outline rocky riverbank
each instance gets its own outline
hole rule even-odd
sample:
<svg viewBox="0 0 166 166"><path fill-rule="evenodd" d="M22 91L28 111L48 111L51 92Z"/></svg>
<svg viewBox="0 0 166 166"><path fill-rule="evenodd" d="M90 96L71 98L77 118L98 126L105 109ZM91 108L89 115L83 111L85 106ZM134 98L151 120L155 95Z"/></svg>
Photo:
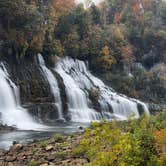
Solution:
<svg viewBox="0 0 166 166"><path fill-rule="evenodd" d="M26 145L18 144L13 145L8 151L0 150L0 166L26 166L24 165L31 166L79 166L83 165L88 162L86 158L82 158L76 157L72 154L72 151L76 146L79 142L82 136L78 134L73 136L68 136L56 135L52 137L49 139L42 141L35 141L32 143Z"/></svg>
<svg viewBox="0 0 166 166"><path fill-rule="evenodd" d="M10 126L4 125L0 123L0 132L11 131L15 130L17 129L13 126Z"/></svg>

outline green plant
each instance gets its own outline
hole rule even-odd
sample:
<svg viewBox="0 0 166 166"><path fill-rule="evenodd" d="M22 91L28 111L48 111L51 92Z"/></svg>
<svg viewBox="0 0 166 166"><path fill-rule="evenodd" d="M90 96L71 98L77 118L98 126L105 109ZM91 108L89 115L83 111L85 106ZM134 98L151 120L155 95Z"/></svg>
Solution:
<svg viewBox="0 0 166 166"><path fill-rule="evenodd" d="M43 141L39 143L41 148L45 148L48 144L48 142L47 141Z"/></svg>
<svg viewBox="0 0 166 166"><path fill-rule="evenodd" d="M67 154L67 152L63 151L61 152L56 152L55 155L56 158L64 158Z"/></svg>
<svg viewBox="0 0 166 166"><path fill-rule="evenodd" d="M79 144L73 151L73 156L83 156L90 159L89 166L101 166L99 165L106 166L145 166L149 165L154 166L162 166L162 163L164 163L164 157L159 154L156 148L156 138L163 143L164 133L165 135L165 130L155 133L158 131L158 127L157 123L163 124L165 120L165 112L164 112L157 116L152 116L150 119L144 115L139 119L135 120L130 119L129 121L119 122L114 121L112 122L106 122L96 123L98 122L93 123L91 127L85 131ZM157 134L157 137L154 135Z"/></svg>
<svg viewBox="0 0 166 166"><path fill-rule="evenodd" d="M64 136L60 134L57 134L53 136L54 141L57 142L62 142L64 140Z"/></svg>
<svg viewBox="0 0 166 166"><path fill-rule="evenodd" d="M34 160L30 160L27 164L27 166L39 166L39 163L38 162Z"/></svg>

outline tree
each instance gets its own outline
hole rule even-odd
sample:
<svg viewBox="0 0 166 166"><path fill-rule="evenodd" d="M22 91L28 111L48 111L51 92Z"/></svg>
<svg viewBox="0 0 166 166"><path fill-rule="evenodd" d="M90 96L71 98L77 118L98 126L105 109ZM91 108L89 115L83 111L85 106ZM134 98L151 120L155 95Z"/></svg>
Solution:
<svg viewBox="0 0 166 166"><path fill-rule="evenodd" d="M92 20L93 24L97 25L101 24L101 14L99 9L94 3L90 6L89 11L92 17Z"/></svg>
<svg viewBox="0 0 166 166"><path fill-rule="evenodd" d="M18 58L20 57L24 57L27 53L27 52L36 53L41 51L45 33L44 22L43 16L39 11L36 5L28 4L24 2L26 1L20 0L13 1L9 0L6 0L8 1L1 0L0 3L0 13L1 23L4 33L4 37L3 44L6 48L2 50L8 50L4 52L14 55Z"/></svg>
<svg viewBox="0 0 166 166"><path fill-rule="evenodd" d="M75 24L78 28L78 30L77 30L79 35L81 36L79 37L83 38L83 36L85 36L89 30L92 24L92 16L88 13L89 12L85 10L82 4L80 4L80 6L79 4L75 10L74 14L75 20Z"/></svg>
<svg viewBox="0 0 166 166"><path fill-rule="evenodd" d="M87 8L91 6L93 2L92 0L86 0L85 3L85 7Z"/></svg>
<svg viewBox="0 0 166 166"><path fill-rule="evenodd" d="M66 54L72 57L76 58L79 54L79 36L76 30L74 28L69 35L68 35L66 40L64 41L64 45L66 49Z"/></svg>
<svg viewBox="0 0 166 166"><path fill-rule="evenodd" d="M122 47L121 50L121 55L122 61L124 65L124 69L127 70L128 74L131 70L131 66L135 60L134 51L133 50L133 46L129 44L127 45Z"/></svg>
<svg viewBox="0 0 166 166"><path fill-rule="evenodd" d="M75 0L57 0L59 1L55 0L52 0L52 4L51 2L53 9L54 7L55 12L60 16L66 15L67 14L72 10L75 8Z"/></svg>
<svg viewBox="0 0 166 166"><path fill-rule="evenodd" d="M0 0L0 22L4 29L7 29L8 32L11 26L12 24L13 26L13 20L14 22L16 18L18 18L22 19L21 15L22 16L23 15L25 7L25 4L23 0L16 0L14 3L13 0Z"/></svg>
<svg viewBox="0 0 166 166"><path fill-rule="evenodd" d="M102 49L101 54L100 52L100 56L98 60L100 64L100 67L104 70L110 70L112 66L112 65L116 63L116 60L114 56L112 55L110 50L108 46L104 46Z"/></svg>
<svg viewBox="0 0 166 166"><path fill-rule="evenodd" d="M161 2L159 6L159 10L160 16L164 24L166 24L166 2L164 1L162 2Z"/></svg>

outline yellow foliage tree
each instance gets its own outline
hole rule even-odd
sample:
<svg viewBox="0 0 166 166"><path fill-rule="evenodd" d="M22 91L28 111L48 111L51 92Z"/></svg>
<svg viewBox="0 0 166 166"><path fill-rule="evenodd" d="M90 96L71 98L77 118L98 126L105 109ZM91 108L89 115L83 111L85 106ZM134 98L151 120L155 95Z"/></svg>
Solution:
<svg viewBox="0 0 166 166"><path fill-rule="evenodd" d="M98 62L103 70L107 70L111 69L112 65L116 63L116 59L115 58L112 54L108 46L104 46L102 49L101 54L100 52L100 57L98 61Z"/></svg>
<svg viewBox="0 0 166 166"><path fill-rule="evenodd" d="M123 41L124 40L124 36L120 28L121 27L115 26L113 28L113 36L116 40Z"/></svg>

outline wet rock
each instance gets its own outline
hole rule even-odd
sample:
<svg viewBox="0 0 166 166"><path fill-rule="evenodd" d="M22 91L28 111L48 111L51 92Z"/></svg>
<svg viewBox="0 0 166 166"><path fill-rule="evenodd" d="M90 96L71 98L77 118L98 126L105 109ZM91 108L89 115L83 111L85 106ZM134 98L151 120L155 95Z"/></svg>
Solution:
<svg viewBox="0 0 166 166"><path fill-rule="evenodd" d="M85 129L81 126L78 126L79 131L80 130L84 130Z"/></svg>
<svg viewBox="0 0 166 166"><path fill-rule="evenodd" d="M137 106L139 114L140 115L142 115L144 112L144 106L142 104L138 103Z"/></svg>
<svg viewBox="0 0 166 166"><path fill-rule="evenodd" d="M48 164L46 163L42 164L38 166L48 166Z"/></svg>
<svg viewBox="0 0 166 166"><path fill-rule="evenodd" d="M16 160L16 157L14 156L7 156L5 160L5 161L10 162L12 162Z"/></svg>
<svg viewBox="0 0 166 166"><path fill-rule="evenodd" d="M20 143L17 141L13 141L13 145L18 144Z"/></svg>
<svg viewBox="0 0 166 166"><path fill-rule="evenodd" d="M2 150L0 150L0 156L3 156L5 152Z"/></svg>
<svg viewBox="0 0 166 166"><path fill-rule="evenodd" d="M26 156L32 156L33 154L33 153L29 151L30 152L26 152L25 155Z"/></svg>
<svg viewBox="0 0 166 166"><path fill-rule="evenodd" d="M151 114L155 114L161 111L162 110L162 106L157 104L151 103L149 103L148 106Z"/></svg>
<svg viewBox="0 0 166 166"><path fill-rule="evenodd" d="M85 159L68 159L63 161L62 161L61 165L66 166L81 166L86 164L87 162L87 160Z"/></svg>
<svg viewBox="0 0 166 166"><path fill-rule="evenodd" d="M18 151L22 149L23 149L23 145L21 144L16 144L10 149L13 151Z"/></svg>
<svg viewBox="0 0 166 166"><path fill-rule="evenodd" d="M52 161L55 160L55 154L52 154L46 157L47 162L48 161Z"/></svg>
<svg viewBox="0 0 166 166"><path fill-rule="evenodd" d="M3 166L4 164L4 162L2 161L0 161L0 166Z"/></svg>
<svg viewBox="0 0 166 166"><path fill-rule="evenodd" d="M50 166L56 166L54 163L50 162L49 165Z"/></svg>
<svg viewBox="0 0 166 166"><path fill-rule="evenodd" d="M65 121L65 119L57 119L56 122L60 123L64 123Z"/></svg>
<svg viewBox="0 0 166 166"><path fill-rule="evenodd" d="M9 162L7 166L13 166L15 165L11 162Z"/></svg>
<svg viewBox="0 0 166 166"><path fill-rule="evenodd" d="M48 151L49 151L53 150L53 146L51 145L47 145L49 146L46 146L45 150Z"/></svg>
<svg viewBox="0 0 166 166"><path fill-rule="evenodd" d="M11 131L16 130L16 127L12 126L10 126L4 125L0 123L0 131Z"/></svg>

